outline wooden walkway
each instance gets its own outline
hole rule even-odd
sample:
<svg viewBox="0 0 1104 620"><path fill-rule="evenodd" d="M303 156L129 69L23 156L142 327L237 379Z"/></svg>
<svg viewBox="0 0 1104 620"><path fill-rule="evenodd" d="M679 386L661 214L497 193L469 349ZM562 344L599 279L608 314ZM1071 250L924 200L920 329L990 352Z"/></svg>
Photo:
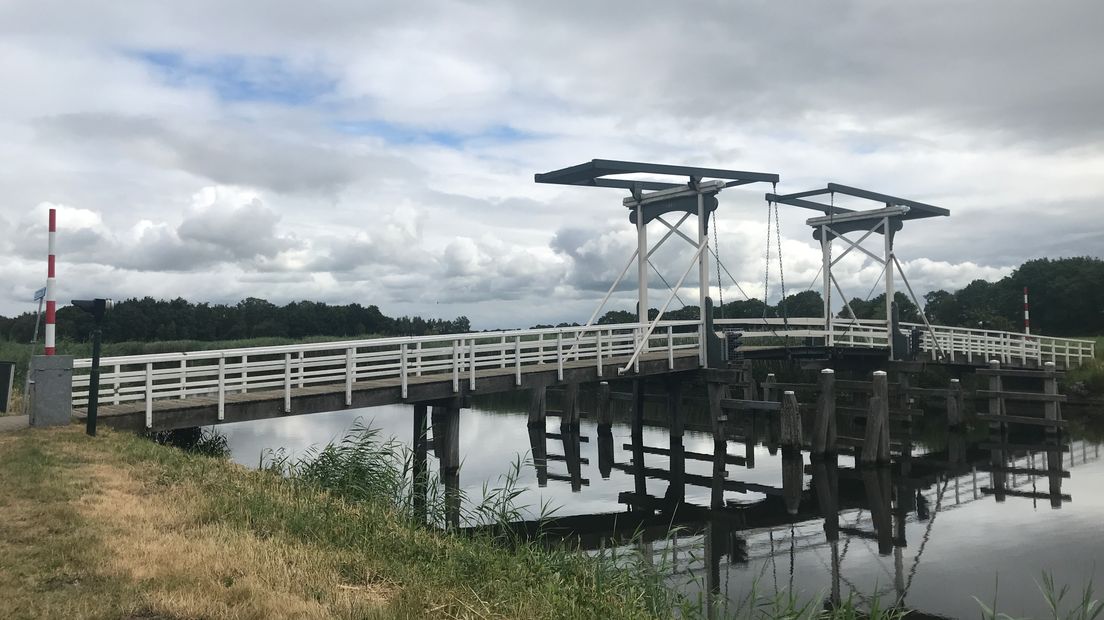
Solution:
<svg viewBox="0 0 1104 620"><path fill-rule="evenodd" d="M522 368L520 385L516 380L515 368L485 369L476 371L478 389L471 390L467 381L461 381L457 391L451 372L408 378L407 397L403 399L399 379L391 378L353 383L351 404L346 405L346 387L344 382L291 389L291 411L285 411L285 392L281 389L224 394L224 418L218 417L219 399L218 394L152 401L153 425L146 428L146 402L138 401L115 405L100 405L97 423L117 429L134 430L166 430L377 406L402 403L427 403L461 400L472 394L500 393L534 388L660 375L699 369L698 353L694 351L678 351L672 356L665 351L643 354L639 361L639 372L617 373L629 358L614 358L604 361L601 377L594 361L564 362L561 381L557 364L532 365ZM74 410L75 417L84 421L85 410Z"/></svg>

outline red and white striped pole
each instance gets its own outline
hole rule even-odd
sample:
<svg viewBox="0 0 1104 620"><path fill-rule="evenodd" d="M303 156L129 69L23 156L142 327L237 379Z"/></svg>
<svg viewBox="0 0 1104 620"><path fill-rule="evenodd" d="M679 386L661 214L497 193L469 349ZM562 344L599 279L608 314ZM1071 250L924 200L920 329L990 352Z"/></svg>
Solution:
<svg viewBox="0 0 1104 620"><path fill-rule="evenodd" d="M1029 308L1028 287L1024 287L1023 292L1023 301L1024 305L1023 309L1024 325L1024 335L1030 335Z"/></svg>
<svg viewBox="0 0 1104 620"><path fill-rule="evenodd" d="M45 299L46 312L45 329L45 355L55 355L55 337L56 303L55 289L56 265L55 258L56 244L56 209L52 208L49 211L48 254L48 274Z"/></svg>

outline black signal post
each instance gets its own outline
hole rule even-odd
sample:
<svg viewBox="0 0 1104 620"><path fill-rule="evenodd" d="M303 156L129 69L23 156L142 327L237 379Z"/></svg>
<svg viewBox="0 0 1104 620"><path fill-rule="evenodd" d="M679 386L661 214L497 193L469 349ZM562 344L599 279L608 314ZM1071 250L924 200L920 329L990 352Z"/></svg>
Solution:
<svg viewBox="0 0 1104 620"><path fill-rule="evenodd" d="M102 321L107 311L112 308L113 302L107 299L97 298L90 300L72 300L73 305L92 315L94 322L94 328L92 334L92 364L90 376L86 422L86 433L90 436L96 435L100 366L102 331Z"/></svg>

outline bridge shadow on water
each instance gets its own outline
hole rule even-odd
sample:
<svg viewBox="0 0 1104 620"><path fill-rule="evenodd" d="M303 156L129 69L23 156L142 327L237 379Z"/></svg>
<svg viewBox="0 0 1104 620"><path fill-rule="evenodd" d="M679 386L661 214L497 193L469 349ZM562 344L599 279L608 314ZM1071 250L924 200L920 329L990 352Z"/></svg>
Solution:
<svg viewBox="0 0 1104 620"><path fill-rule="evenodd" d="M1034 427L1020 428L971 419L951 429L939 410L897 421L891 429L892 460L878 465L861 465L862 446L840 446L835 454L814 455L807 449L782 448L777 416L767 413L745 414L721 442L709 435L709 408L686 398L683 424L669 424L658 398L650 398L643 421L634 423L631 407L618 407L612 424L582 424L582 430L541 424L528 426L530 463L538 490L559 484L585 499L590 485L621 481L615 499L619 507L509 524L521 536L594 554L611 554L653 566L674 586L712 610L732 613L752 588L768 595L779 590L837 605L851 597L914 609L911 617L970 616L980 611L972 596L991 601L997 575L1023 573L1032 577L1071 550L1066 539L1051 547L1047 538L1069 525L1048 512L1068 510L1075 498L1069 489L1075 470L1086 470L1082 490L1104 483L1099 444L1071 433ZM1043 607L1043 597L1033 588L1000 589L1007 605L1030 612ZM863 418L841 416L840 435L862 435ZM518 411L518 404L502 398L477 401L477 408ZM1101 544L1093 537L1071 560L1092 561ZM1099 502L1091 492L1078 495L1099 518ZM444 476L446 485L459 485L459 476ZM1076 534L1094 536L1082 523ZM803 426L810 430L814 421L806 414Z"/></svg>

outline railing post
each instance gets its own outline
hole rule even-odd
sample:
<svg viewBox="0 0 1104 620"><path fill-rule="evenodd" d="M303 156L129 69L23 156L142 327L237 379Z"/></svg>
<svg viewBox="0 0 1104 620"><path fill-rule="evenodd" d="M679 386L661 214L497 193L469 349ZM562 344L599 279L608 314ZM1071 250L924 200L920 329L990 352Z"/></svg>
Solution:
<svg viewBox="0 0 1104 620"><path fill-rule="evenodd" d="M291 355L290 352L285 353L284 384L284 413L291 413L292 366Z"/></svg>
<svg viewBox="0 0 1104 620"><path fill-rule="evenodd" d="M452 366L453 373L452 382L453 392L455 393L459 392L459 375L460 371L459 364L460 346L458 340L454 340L452 348Z"/></svg>
<svg viewBox="0 0 1104 620"><path fill-rule="evenodd" d="M507 338L505 334L502 334L500 342L500 368L505 369L506 367L506 350Z"/></svg>
<svg viewBox="0 0 1104 620"><path fill-rule="evenodd" d="M600 329L595 332L595 337L597 368L597 377L603 377L603 365L602 342L601 336L603 331Z"/></svg>
<svg viewBox="0 0 1104 620"><path fill-rule="evenodd" d="M180 375L179 398L182 399L186 398L186 383L187 363L187 359L185 358L180 360Z"/></svg>
<svg viewBox="0 0 1104 620"><path fill-rule="evenodd" d="M120 393L121 371L121 365L117 364L114 367L113 396L113 404L118 405L120 402ZM182 381L183 383L183 376Z"/></svg>
<svg viewBox="0 0 1104 620"><path fill-rule="evenodd" d="M520 386L522 382L521 379L521 364L522 360L521 339L521 335L515 336L514 349L515 382L515 386Z"/></svg>
<svg viewBox="0 0 1104 620"><path fill-rule="evenodd" d="M417 341L415 349L415 366L416 370L415 373L419 378L422 374L422 341Z"/></svg>
<svg viewBox="0 0 1104 620"><path fill-rule="evenodd" d="M476 379L476 340L473 336L470 341L469 350L469 387L472 391L475 389Z"/></svg>
<svg viewBox="0 0 1104 620"><path fill-rule="evenodd" d="M218 365L218 408L217 419L221 421L224 420L225 408L225 358L224 354L220 354Z"/></svg>
<svg viewBox="0 0 1104 620"><path fill-rule="evenodd" d="M673 327L670 325L667 326L668 356L668 368L673 370L674 366L673 331Z"/></svg>
<svg viewBox="0 0 1104 620"><path fill-rule="evenodd" d="M401 398L405 400L408 396L408 378L409 374L408 363L408 350L407 343L402 343L400 346L400 371L401 393Z"/></svg>
<svg viewBox="0 0 1104 620"><path fill-rule="evenodd" d="M248 368L248 355L242 355L240 359L241 365L240 374L240 385L241 393L247 393L248 375L247 366Z"/></svg>
<svg viewBox="0 0 1104 620"><path fill-rule="evenodd" d="M557 336L556 341L557 377L558 381L563 381L564 374L563 345L562 331L558 331L556 335Z"/></svg>
<svg viewBox="0 0 1104 620"><path fill-rule="evenodd" d="M352 390L355 379L355 347L346 348L345 389L345 406L348 407L352 405ZM405 397L405 393L402 395ZM404 351L405 353L405 344Z"/></svg>
<svg viewBox="0 0 1104 620"><path fill-rule="evenodd" d="M298 374L298 388L305 388L305 375L304 356L304 352L300 350L298 353L297 372Z"/></svg>
<svg viewBox="0 0 1104 620"><path fill-rule="evenodd" d="M145 382L146 428L152 428L152 413L153 391L153 367L152 362L147 362L145 370Z"/></svg>

